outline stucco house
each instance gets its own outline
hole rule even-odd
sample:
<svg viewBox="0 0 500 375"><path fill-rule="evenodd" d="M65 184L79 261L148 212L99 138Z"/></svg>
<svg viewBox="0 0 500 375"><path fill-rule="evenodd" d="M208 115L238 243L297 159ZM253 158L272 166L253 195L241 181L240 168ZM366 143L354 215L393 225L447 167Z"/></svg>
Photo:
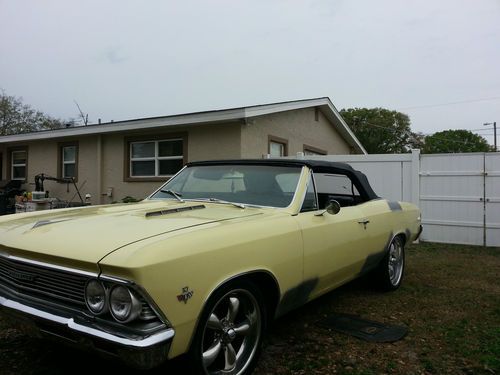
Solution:
<svg viewBox="0 0 500 375"><path fill-rule="evenodd" d="M299 151L308 154L361 154L366 152L328 98L318 98L229 109L97 124L0 137L0 180L22 180L27 191L35 190L34 176L41 173L56 177L74 177L83 194L91 194L93 204L119 201L126 196L144 198L160 184L174 174L188 161L237 158L262 158L268 155L275 156L296 155ZM76 191L71 185L52 182L45 182L45 190L49 190L51 196L70 201Z"/></svg>

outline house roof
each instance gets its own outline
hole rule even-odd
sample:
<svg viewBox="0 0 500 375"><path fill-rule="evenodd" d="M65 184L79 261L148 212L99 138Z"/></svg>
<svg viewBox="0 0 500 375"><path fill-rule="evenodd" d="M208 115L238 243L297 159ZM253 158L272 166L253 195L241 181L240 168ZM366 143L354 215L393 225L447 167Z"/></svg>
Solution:
<svg viewBox="0 0 500 375"><path fill-rule="evenodd" d="M322 112L330 121L349 145L359 152L367 153L359 141L352 132L328 97L283 102L225 109L164 116L136 119L96 124L90 124L86 126L79 126L20 134L4 136L0 137L0 144L49 139L112 133L119 132L180 126L184 126L231 122L240 120L247 121L255 117L292 110L314 107L320 108Z"/></svg>

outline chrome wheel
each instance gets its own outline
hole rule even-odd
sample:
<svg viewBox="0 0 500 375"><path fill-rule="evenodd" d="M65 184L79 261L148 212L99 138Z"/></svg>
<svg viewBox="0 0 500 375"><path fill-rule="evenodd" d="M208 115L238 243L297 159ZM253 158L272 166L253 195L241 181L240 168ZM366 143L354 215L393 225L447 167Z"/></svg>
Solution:
<svg viewBox="0 0 500 375"><path fill-rule="evenodd" d="M211 375L222 374L243 375L256 356L261 341L262 329L262 312L257 298L248 289L233 289L228 292L218 299L209 312L204 324L201 339L201 355L202 364L205 374Z"/></svg>
<svg viewBox="0 0 500 375"><path fill-rule="evenodd" d="M401 280L402 274L403 274L404 260L403 244L401 238L395 238L392 242L389 249L388 260L388 267L389 279L390 283L394 286L398 286Z"/></svg>

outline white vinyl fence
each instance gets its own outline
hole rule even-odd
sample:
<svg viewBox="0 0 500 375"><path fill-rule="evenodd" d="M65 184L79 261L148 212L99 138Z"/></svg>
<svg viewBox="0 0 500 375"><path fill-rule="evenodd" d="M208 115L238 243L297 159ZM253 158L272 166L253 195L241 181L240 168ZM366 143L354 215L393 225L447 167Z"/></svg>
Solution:
<svg viewBox="0 0 500 375"><path fill-rule="evenodd" d="M392 200L399 200L411 202L419 206L422 212L422 219L424 230L420 239L424 241L492 246L500 246L500 153L429 154L420 154L419 150L413 150L411 154L355 155L306 156L312 159L345 162L366 174L374 190L379 196Z"/></svg>

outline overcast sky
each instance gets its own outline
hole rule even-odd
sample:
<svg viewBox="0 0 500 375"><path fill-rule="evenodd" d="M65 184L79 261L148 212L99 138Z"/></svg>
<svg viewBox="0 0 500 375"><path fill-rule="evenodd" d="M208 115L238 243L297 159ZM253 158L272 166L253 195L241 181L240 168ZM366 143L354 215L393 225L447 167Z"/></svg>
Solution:
<svg viewBox="0 0 500 375"><path fill-rule="evenodd" d="M276 1L272 0L176 1L136 1L0 0L0 86L9 95L22 96L25 102L55 117L66 118L78 116L75 99L92 122L156 116L317 97L328 96L338 109L353 107L380 107L399 110L410 115L413 130L428 133L453 128L477 129L493 143L492 131L481 125L485 122L500 121L500 0L423 0L419 1L383 0L328 0Z"/></svg>

